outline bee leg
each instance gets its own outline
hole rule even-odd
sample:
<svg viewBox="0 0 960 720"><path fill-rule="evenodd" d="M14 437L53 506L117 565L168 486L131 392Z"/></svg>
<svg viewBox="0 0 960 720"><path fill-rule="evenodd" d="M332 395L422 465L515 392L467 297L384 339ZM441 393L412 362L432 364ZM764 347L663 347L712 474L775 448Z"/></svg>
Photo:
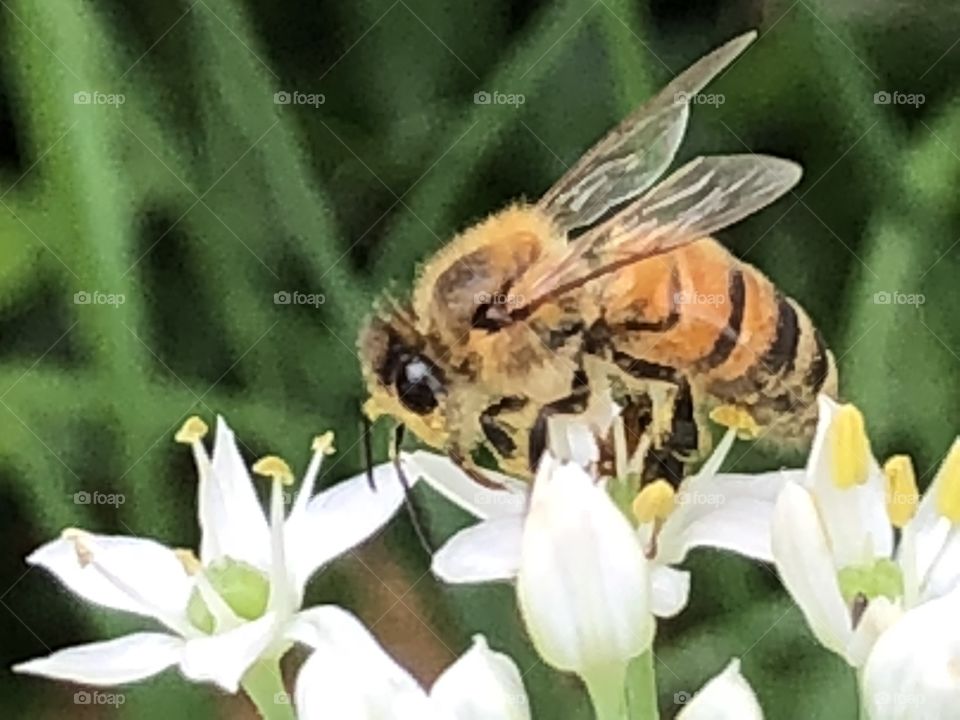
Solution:
<svg viewBox="0 0 960 720"><path fill-rule="evenodd" d="M492 480L484 474L482 468L478 467L469 456L461 453L457 450L449 450L448 456L452 462L475 482L480 485L489 489L498 490L507 490L502 484Z"/></svg>
<svg viewBox="0 0 960 720"><path fill-rule="evenodd" d="M509 422L505 423L501 416L505 414L521 412L528 404L528 399L521 396L505 396L487 407L479 415L480 428L487 444L496 455L502 467L505 461L511 461L517 456L518 448L513 427Z"/></svg>
<svg viewBox="0 0 960 720"><path fill-rule="evenodd" d="M655 434L644 459L643 484L663 478L676 487L687 473L688 465L699 455L701 431L696 416L696 408L690 383L681 375L677 374L673 383L676 389L666 404L656 403L650 393L646 392L627 403L621 415L624 419L628 436L634 434L638 437L649 432Z"/></svg>
<svg viewBox="0 0 960 720"><path fill-rule="evenodd" d="M576 371L572 385L571 394L553 402L545 405L540 409L535 422L529 434L528 447L528 460L530 472L535 472L541 457L546 450L548 437L548 420L552 415L561 414L577 414L585 411L589 402L590 388L587 373L581 369Z"/></svg>

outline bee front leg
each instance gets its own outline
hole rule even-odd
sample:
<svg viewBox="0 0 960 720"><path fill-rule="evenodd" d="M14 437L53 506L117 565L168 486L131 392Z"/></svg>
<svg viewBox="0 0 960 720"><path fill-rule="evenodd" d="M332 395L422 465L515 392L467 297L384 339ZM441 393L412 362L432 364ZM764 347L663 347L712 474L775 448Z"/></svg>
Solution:
<svg viewBox="0 0 960 720"><path fill-rule="evenodd" d="M567 396L542 406L529 433L528 446L528 464L531 472L535 472L541 457L547 448L548 434L548 421L551 416L561 414L578 414L586 411L590 396L590 386L587 373L581 368L575 372L572 384L571 393Z"/></svg>

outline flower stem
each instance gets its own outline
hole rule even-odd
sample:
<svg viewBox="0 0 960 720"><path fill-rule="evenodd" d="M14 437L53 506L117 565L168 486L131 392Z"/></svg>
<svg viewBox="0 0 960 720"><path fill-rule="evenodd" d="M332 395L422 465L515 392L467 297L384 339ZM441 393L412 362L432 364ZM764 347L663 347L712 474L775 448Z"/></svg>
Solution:
<svg viewBox="0 0 960 720"><path fill-rule="evenodd" d="M627 717L630 720L657 720L659 715L657 691L652 650L649 650L635 659L628 665L626 683Z"/></svg>
<svg viewBox="0 0 960 720"><path fill-rule="evenodd" d="M856 670L855 675L856 701L858 710L858 716L859 720L869 720L869 718L862 690L863 683L862 670Z"/></svg>
<svg viewBox="0 0 960 720"><path fill-rule="evenodd" d="M279 658L265 658L252 665L242 679L242 687L253 702L264 720L295 720L290 697L285 690L279 664Z"/></svg>
<svg viewBox="0 0 960 720"><path fill-rule="evenodd" d="M624 683L626 676L626 668L620 665L598 666L582 676L594 708L596 720L625 720Z"/></svg>

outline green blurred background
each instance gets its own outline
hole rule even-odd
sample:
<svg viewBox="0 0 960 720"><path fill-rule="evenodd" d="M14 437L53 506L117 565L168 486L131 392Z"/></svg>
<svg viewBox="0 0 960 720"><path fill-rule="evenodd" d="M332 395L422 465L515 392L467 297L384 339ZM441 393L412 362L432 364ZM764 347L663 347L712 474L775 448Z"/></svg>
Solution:
<svg viewBox="0 0 960 720"><path fill-rule="evenodd" d="M614 122L701 54L748 28L760 28L761 39L708 91L725 95L722 106L697 105L681 160L701 152L766 152L798 160L807 172L796 192L720 237L807 306L838 355L844 395L865 409L877 454L911 451L926 483L958 424L960 215L955 188L960 171L959 8L951 2L699 1L572 0L565 2L374 0L302 4L284 0L1 1L0 123L0 488L2 503L0 706L5 717L235 717L253 713L246 701L182 682L175 671L124 691L123 709L75 705L72 687L9 674L9 664L60 647L146 628L146 622L84 606L41 570L26 571L23 556L66 526L155 537L173 546L196 546L195 475L188 452L171 442L174 429L188 414L227 415L252 457L277 451L302 470L313 434L335 428L340 452L327 467L326 483L361 469L357 424L362 393L354 347L356 328L379 291L407 288L417 265L457 230L516 197L535 197ZM664 718L676 714L675 693L692 692L736 654L772 718L855 718L853 677L841 663L816 646L770 569L700 551L688 563L695 573L691 605L679 619L661 624L657 648ZM522 635L509 587L444 588L433 580L406 518L400 515L377 540L315 578L308 600L341 602L360 614L402 662L428 681L480 631L519 660L538 718L588 718L590 713L577 683L540 665ZM469 518L419 489L436 542ZM743 443L733 452L740 468L769 468L781 460ZM80 491L124 494L120 508L74 502ZM319 306L275 304L274 292L324 294ZM524 95L522 106L474 103L481 91ZM923 104L877 104L877 91L924 94ZM876 292L924 294L923 305L879 304Z"/></svg>

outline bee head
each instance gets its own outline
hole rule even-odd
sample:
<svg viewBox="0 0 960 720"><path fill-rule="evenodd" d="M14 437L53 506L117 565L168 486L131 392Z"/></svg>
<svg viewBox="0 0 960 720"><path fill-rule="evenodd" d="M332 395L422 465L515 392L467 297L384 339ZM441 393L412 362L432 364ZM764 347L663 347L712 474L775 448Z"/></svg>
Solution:
<svg viewBox="0 0 960 720"><path fill-rule="evenodd" d="M417 331L409 311L393 308L389 314L371 316L360 335L359 347L365 380L370 397L364 407L365 414L373 420L382 415L390 415L404 423L425 442L437 446L442 446L445 434L444 409L447 392L447 378L445 370L431 356L425 340Z"/></svg>

